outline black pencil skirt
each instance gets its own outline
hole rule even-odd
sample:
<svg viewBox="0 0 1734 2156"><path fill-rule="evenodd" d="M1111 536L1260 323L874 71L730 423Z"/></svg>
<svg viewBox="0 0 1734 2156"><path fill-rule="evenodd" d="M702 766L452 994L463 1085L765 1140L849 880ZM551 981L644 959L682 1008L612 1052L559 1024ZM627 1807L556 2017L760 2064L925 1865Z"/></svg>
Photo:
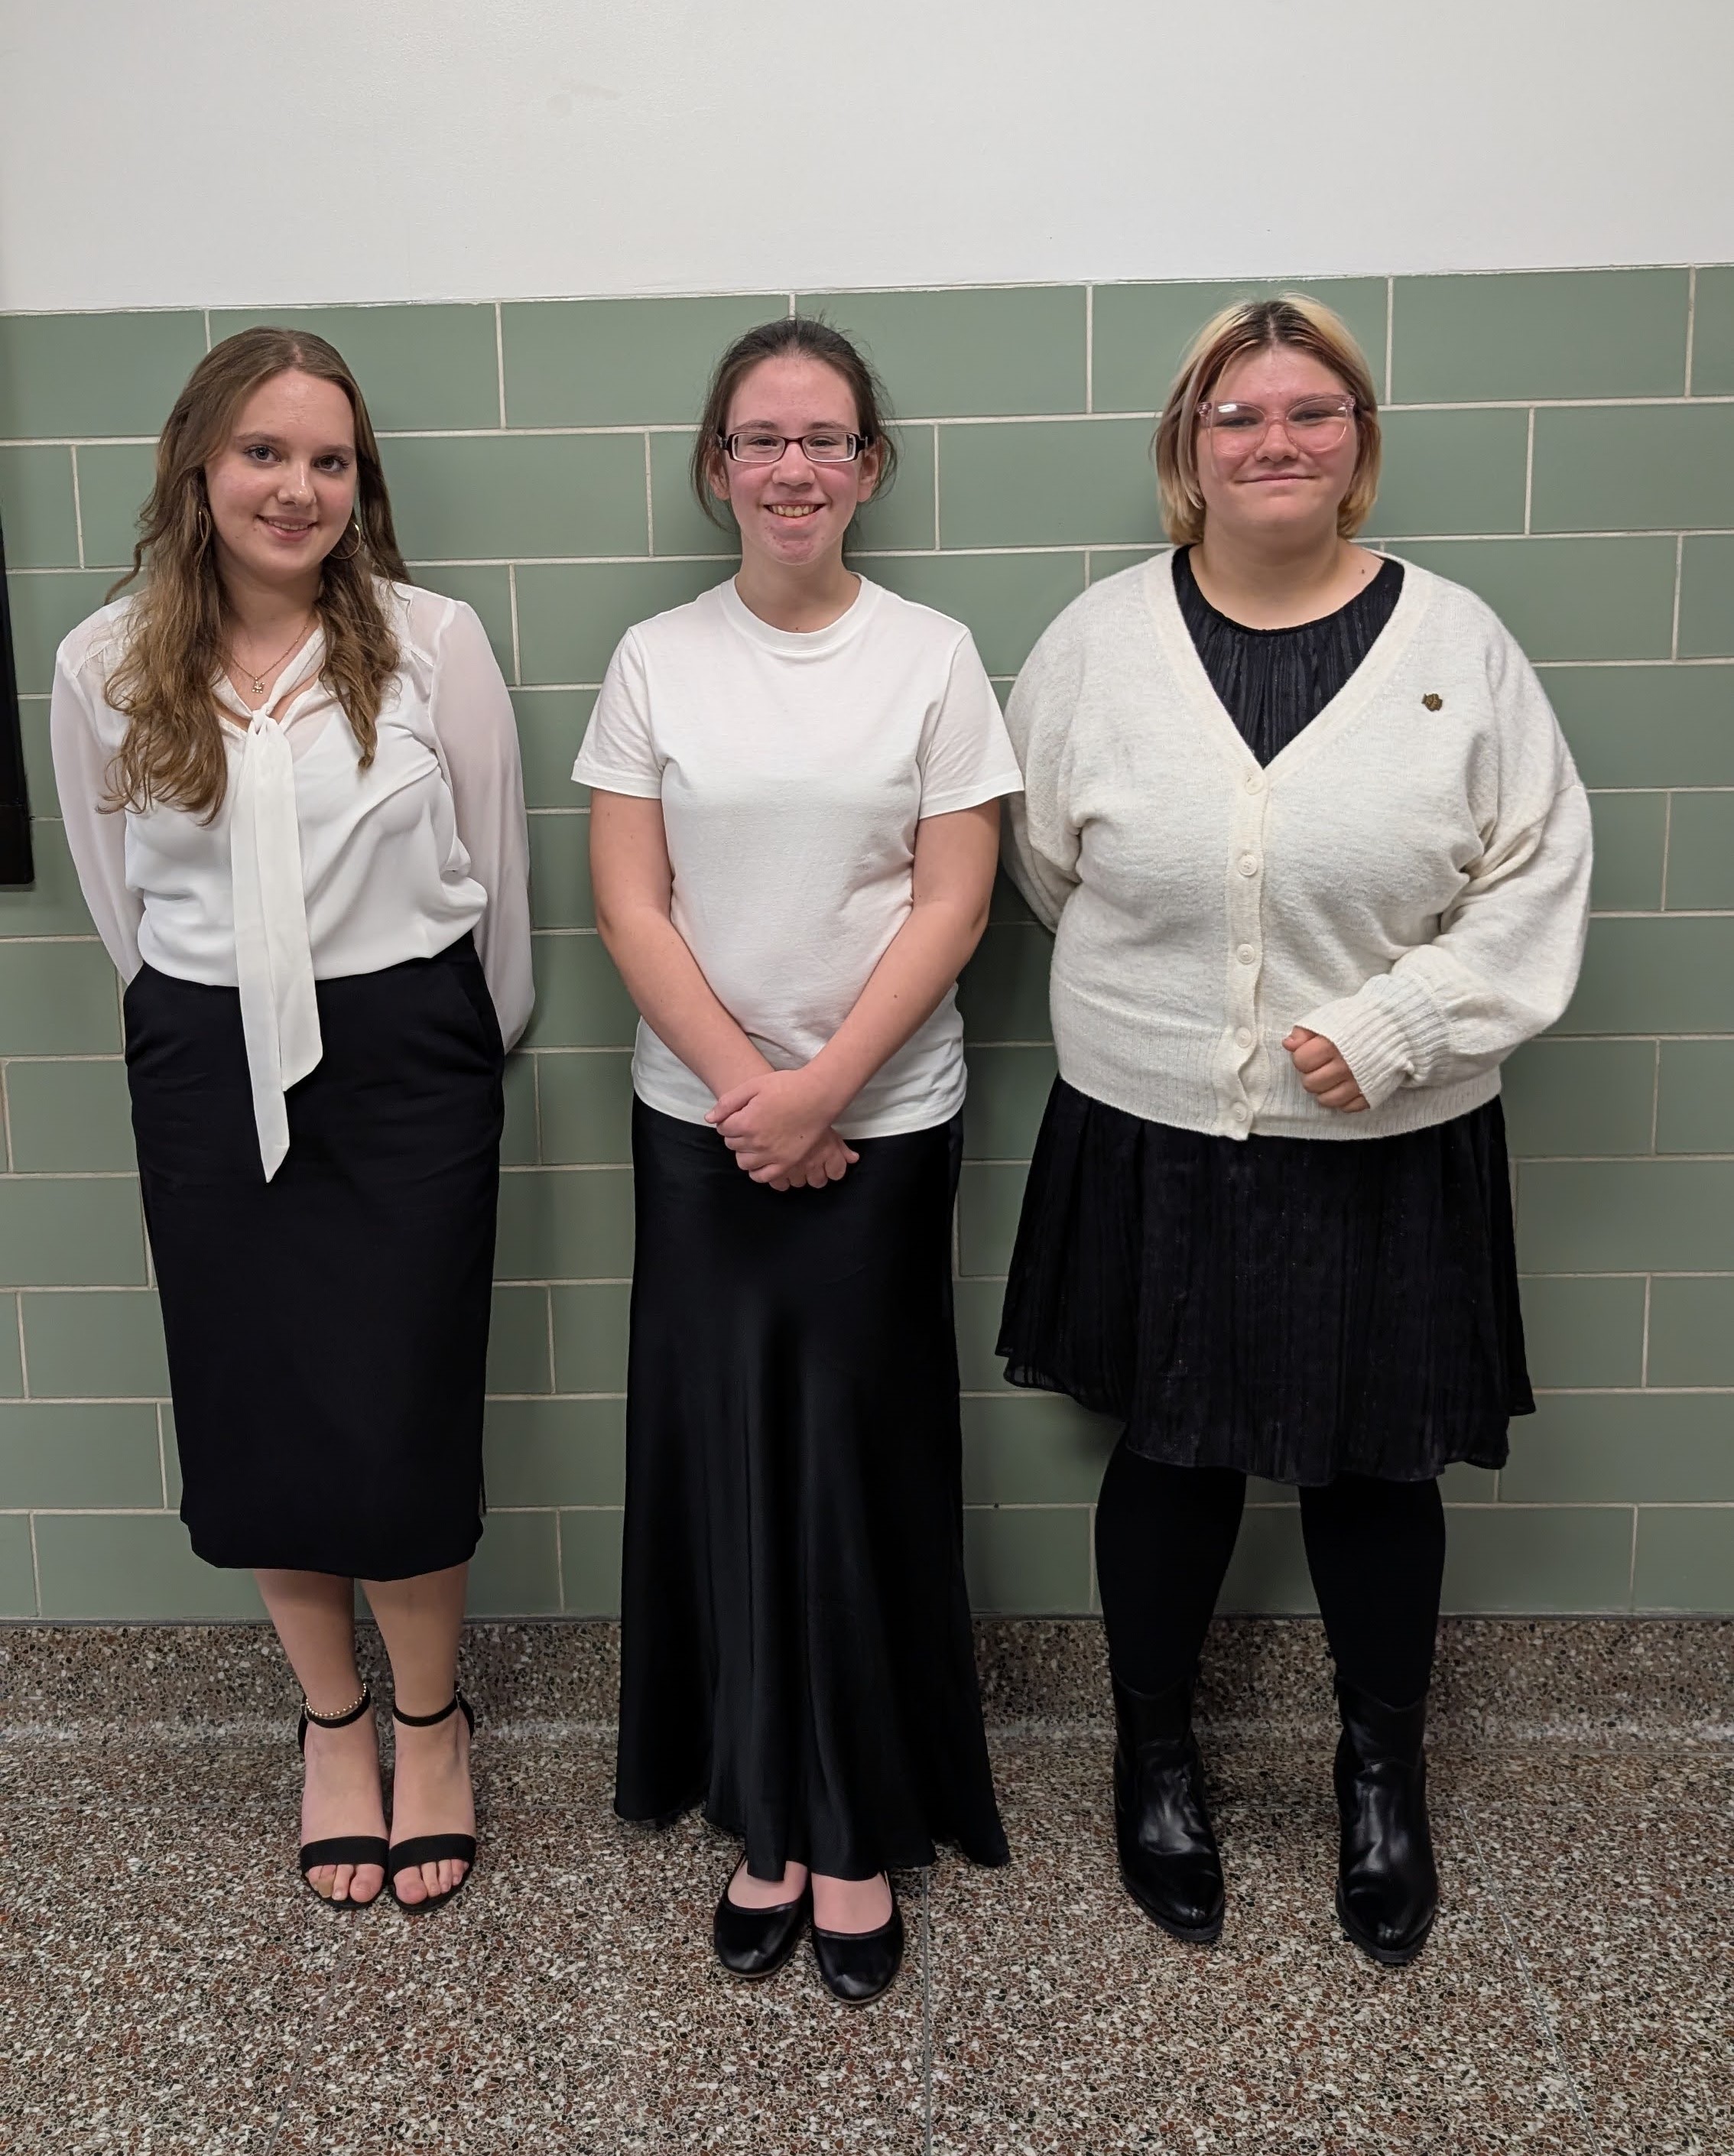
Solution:
<svg viewBox="0 0 1734 2156"><path fill-rule="evenodd" d="M181 1512L198 1555L217 1566L285 1568L378 1579L412 1577L467 1560L480 1536L482 1414L503 1109L501 1035L471 937L432 958L316 983L323 1058L287 1095L290 1152L269 1183L262 1172L236 989L192 983L144 967L125 993L126 1049L145 1212L162 1302L183 1491Z"/></svg>
<svg viewBox="0 0 1734 2156"><path fill-rule="evenodd" d="M637 1240L629 1356L621 1721L616 1810L628 1820L661 1820L701 1803L711 1823L743 1839L752 1873L774 1880L791 1861L848 1879L930 1862L939 1840L987 1864L1006 1861L980 1712L962 1558L958 1383L950 1278L950 1231L962 1120L914 1133L853 1142L860 1158L839 1184L778 1193L750 1180L715 1132L634 1104Z"/></svg>

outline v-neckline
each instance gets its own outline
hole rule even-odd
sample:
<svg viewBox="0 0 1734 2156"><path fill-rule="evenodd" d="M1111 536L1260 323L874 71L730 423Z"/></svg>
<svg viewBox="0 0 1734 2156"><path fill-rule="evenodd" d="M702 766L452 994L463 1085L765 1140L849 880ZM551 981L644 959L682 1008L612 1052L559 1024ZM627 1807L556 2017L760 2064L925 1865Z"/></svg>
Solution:
<svg viewBox="0 0 1734 2156"><path fill-rule="evenodd" d="M1326 735L1335 735L1358 717L1394 669L1430 605L1432 578L1412 563L1405 563L1403 587L1390 617L1343 686L1267 764L1261 764L1216 690L1186 624L1174 584L1174 565L1179 550L1171 547L1144 564L1145 592L1164 653L1203 721L1202 730L1242 774L1259 773L1269 783L1281 767L1300 760Z"/></svg>
<svg viewBox="0 0 1734 2156"><path fill-rule="evenodd" d="M251 732L254 721L263 717L284 728L301 698L319 686L320 671L307 673L315 656L314 646L320 646L318 655L322 660L324 654L324 626L316 619L301 644L278 670L266 700L257 707L248 706L226 672L218 674L218 685L227 686L246 720L233 729L244 737ZM226 715L233 722L239 716L233 705L226 708ZM287 699L285 707L280 712L277 707Z"/></svg>

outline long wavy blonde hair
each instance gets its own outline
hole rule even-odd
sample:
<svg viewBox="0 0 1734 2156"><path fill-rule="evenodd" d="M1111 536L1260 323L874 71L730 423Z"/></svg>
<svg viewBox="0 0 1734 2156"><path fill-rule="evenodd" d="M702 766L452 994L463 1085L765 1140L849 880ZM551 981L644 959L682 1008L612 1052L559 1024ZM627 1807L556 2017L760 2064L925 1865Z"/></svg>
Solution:
<svg viewBox="0 0 1734 2156"><path fill-rule="evenodd" d="M174 806L208 821L223 803L228 773L221 718L212 687L224 663L224 604L203 471L228 442L244 402L267 381L293 370L336 385L353 412L357 484L353 523L324 562L316 607L326 642L321 677L342 705L366 767L375 752L377 716L400 655L377 580L408 581L395 532L379 450L360 389L343 358L328 341L304 331L262 326L241 331L215 346L196 367L175 404L157 444L154 485L141 514L131 568L107 593L109 600L143 578L127 619L124 651L106 690L110 703L130 721L110 773L110 808Z"/></svg>

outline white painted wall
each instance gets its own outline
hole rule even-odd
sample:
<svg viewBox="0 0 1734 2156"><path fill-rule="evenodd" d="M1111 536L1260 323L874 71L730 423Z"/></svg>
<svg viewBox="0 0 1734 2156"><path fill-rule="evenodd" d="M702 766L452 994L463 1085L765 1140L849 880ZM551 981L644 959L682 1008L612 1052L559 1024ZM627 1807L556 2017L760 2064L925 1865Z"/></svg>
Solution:
<svg viewBox="0 0 1734 2156"><path fill-rule="evenodd" d="M1436 270L1734 259L1734 6L1730 0L0 0L0 309L366 300L1036 280Z"/></svg>

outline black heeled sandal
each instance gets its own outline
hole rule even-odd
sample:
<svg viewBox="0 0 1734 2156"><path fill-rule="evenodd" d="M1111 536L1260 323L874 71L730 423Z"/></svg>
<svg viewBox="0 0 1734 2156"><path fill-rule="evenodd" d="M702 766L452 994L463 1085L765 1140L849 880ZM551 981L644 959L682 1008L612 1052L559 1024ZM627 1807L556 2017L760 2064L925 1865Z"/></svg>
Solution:
<svg viewBox="0 0 1734 2156"><path fill-rule="evenodd" d="M373 1835L346 1835L325 1838L300 1845L298 1859L300 1875L310 1892L326 1907L341 1911L358 1911L369 1907L380 1897L377 1894L362 1902L347 1895L341 1900L320 1892L309 1878L311 1870L327 1865L377 1866L383 1870L387 1863L388 1845L384 1837ZM374 1705L369 1688L365 1684L360 1698L353 1707L336 1715L324 1716L313 1712L304 1697L297 1726L297 1748L305 1759L307 1730L310 1725L334 1730L352 1725Z"/></svg>
<svg viewBox="0 0 1734 2156"><path fill-rule="evenodd" d="M478 1845L474 1835L449 1833L417 1836L388 1846L386 1884L393 1901L406 1915L420 1916L449 1903L469 1881L474 1869ZM449 1890L414 1902L406 1902L398 1892L397 1880L403 1872L444 1860L462 1861L467 1867L462 1877ZM392 1721L405 1727L423 1727L435 1726L460 1710L473 1737L475 1723L474 1712L461 1691L454 1689L453 1697L444 1708L427 1716L404 1715L393 1702Z"/></svg>

